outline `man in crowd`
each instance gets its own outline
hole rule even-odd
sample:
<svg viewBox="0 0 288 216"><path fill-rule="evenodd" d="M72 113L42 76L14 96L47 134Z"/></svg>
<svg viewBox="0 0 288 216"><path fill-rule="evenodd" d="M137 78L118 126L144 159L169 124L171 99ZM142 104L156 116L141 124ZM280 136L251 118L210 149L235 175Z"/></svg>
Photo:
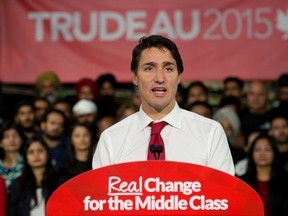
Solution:
<svg viewBox="0 0 288 216"><path fill-rule="evenodd" d="M46 114L44 118L41 123L41 133L37 135L42 138L45 141L49 148L51 155L52 159L52 163L56 169L60 168L62 166L66 159L67 143L67 137L65 131L66 124L67 122L66 117L63 112L62 112L58 110L51 110L46 113Z"/></svg>

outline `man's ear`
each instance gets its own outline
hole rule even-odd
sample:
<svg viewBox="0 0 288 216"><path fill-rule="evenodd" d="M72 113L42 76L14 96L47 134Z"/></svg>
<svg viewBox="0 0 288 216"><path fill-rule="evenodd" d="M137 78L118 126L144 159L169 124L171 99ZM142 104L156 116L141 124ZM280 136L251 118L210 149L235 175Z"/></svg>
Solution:
<svg viewBox="0 0 288 216"><path fill-rule="evenodd" d="M133 73L133 84L136 86L138 86L138 79L136 73Z"/></svg>
<svg viewBox="0 0 288 216"><path fill-rule="evenodd" d="M182 74L181 72L178 76L178 84L180 84L182 78Z"/></svg>

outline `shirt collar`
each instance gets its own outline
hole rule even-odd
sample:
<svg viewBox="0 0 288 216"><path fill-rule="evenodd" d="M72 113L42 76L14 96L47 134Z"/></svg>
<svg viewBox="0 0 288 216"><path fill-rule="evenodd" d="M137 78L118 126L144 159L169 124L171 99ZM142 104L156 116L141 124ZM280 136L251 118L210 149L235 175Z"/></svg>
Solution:
<svg viewBox="0 0 288 216"><path fill-rule="evenodd" d="M177 128L181 128L181 110L178 104L176 102L175 105L171 112L162 119L159 121L165 121L170 125ZM153 121L143 110L141 104L138 114L139 119L138 126L139 131L141 131L145 128Z"/></svg>

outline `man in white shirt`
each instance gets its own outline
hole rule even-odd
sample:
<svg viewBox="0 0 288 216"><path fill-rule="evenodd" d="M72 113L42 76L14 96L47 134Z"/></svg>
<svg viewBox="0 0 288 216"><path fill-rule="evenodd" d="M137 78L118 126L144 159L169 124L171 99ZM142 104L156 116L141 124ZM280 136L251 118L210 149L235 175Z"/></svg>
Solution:
<svg viewBox="0 0 288 216"><path fill-rule="evenodd" d="M210 167L234 175L234 167L226 136L221 126L218 122L208 119L194 113L179 108L175 98L177 87L181 80L182 73L184 70L182 59L175 44L170 40L164 37L157 35L141 38L138 45L134 49L132 55L131 70L133 73L133 82L138 88L142 103L139 112L135 113L104 131L99 140L93 159L92 165L93 169L109 165L126 162L147 160L148 147L151 131L150 123L155 122L164 121L168 123L162 130L161 133L165 146L165 160L191 163Z"/></svg>

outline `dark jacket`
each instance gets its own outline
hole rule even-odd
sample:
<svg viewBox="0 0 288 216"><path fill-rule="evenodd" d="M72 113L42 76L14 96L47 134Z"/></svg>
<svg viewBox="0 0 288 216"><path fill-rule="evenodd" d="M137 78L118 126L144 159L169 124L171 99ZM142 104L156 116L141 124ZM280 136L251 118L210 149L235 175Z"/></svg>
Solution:
<svg viewBox="0 0 288 216"><path fill-rule="evenodd" d="M19 194L21 191L21 176L14 180L12 184L11 192L8 198L8 216L29 216L31 208L30 210L32 194L29 190L25 195L23 199L19 201ZM45 202L47 202L52 193L56 190L59 185L59 179L60 177L58 173L53 173L48 179L47 184L43 186L42 191L43 189L45 200Z"/></svg>
<svg viewBox="0 0 288 216"><path fill-rule="evenodd" d="M269 188L268 203L268 208L269 216L287 216L288 214L288 173L284 171L282 171L276 176L274 180L270 182ZM250 176L247 174L243 175L245 176L241 176L241 179L251 186L256 191L258 191L256 179L254 177Z"/></svg>

